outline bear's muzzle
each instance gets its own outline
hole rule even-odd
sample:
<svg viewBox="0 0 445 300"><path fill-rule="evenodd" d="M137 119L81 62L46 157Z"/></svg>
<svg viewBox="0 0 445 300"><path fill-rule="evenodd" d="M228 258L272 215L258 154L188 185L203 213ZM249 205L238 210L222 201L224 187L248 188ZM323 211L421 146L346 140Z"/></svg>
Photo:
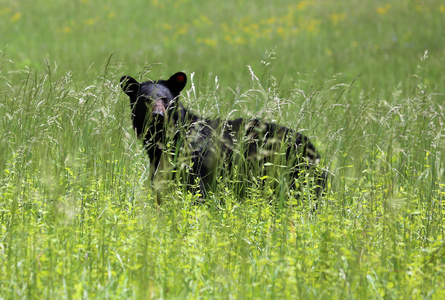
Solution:
<svg viewBox="0 0 445 300"><path fill-rule="evenodd" d="M161 100L156 100L153 104L153 108L152 112L153 116L161 115L161 116L165 117L166 113L165 107L163 101Z"/></svg>

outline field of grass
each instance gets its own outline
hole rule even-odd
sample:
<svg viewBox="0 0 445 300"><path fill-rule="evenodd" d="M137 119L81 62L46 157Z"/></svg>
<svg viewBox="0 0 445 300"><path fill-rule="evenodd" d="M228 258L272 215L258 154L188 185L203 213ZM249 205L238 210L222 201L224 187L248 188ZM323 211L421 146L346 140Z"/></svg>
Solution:
<svg viewBox="0 0 445 300"><path fill-rule="evenodd" d="M445 294L445 150L445 87L445 5L440 0L346 1L317 0L251 1L154 0L143 2L75 0L71 1L0 1L0 299L36 298L189 299L207 298L224 299L442 299ZM198 197L172 182L165 189L163 205L157 206L149 177L149 160L132 129L128 99L117 84L122 74L141 79L167 77L177 71L185 71L191 79L183 93L183 105L206 117L261 117L297 129L311 138L320 150L330 174L328 191L315 212L306 202L288 198L295 205L270 206L270 191L253 189L241 201L233 190L231 178L222 178L209 205L190 205Z"/></svg>

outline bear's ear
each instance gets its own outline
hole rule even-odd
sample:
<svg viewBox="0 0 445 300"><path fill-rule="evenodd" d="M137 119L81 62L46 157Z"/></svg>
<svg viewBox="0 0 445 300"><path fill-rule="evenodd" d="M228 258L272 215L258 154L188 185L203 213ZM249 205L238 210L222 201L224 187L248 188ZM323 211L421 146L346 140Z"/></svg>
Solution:
<svg viewBox="0 0 445 300"><path fill-rule="evenodd" d="M123 76L120 80L120 84L123 91L129 96L133 96L137 95L138 92L140 87L140 83L136 80L133 78L129 76Z"/></svg>
<svg viewBox="0 0 445 300"><path fill-rule="evenodd" d="M169 89L175 93L177 96L183 90L187 82L187 77L185 73L181 72L177 72L169 78L167 82L168 84Z"/></svg>

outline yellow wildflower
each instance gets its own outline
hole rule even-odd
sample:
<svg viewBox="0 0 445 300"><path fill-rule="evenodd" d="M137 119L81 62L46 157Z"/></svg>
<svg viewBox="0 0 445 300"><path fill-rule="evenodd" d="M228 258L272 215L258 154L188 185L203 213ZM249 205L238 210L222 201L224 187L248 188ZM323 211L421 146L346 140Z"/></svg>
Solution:
<svg viewBox="0 0 445 300"><path fill-rule="evenodd" d="M308 23L304 24L307 32L313 33L317 34L319 30L319 26L321 23L321 21L317 19L310 19Z"/></svg>
<svg viewBox="0 0 445 300"><path fill-rule="evenodd" d="M200 19L203 23L208 25L212 25L212 21L206 16L204 15L200 15Z"/></svg>
<svg viewBox="0 0 445 300"><path fill-rule="evenodd" d="M217 43L215 39L205 38L204 40L204 44L209 46L214 47L218 44Z"/></svg>
<svg viewBox="0 0 445 300"><path fill-rule="evenodd" d="M270 17L270 18L266 20L266 24L272 25L271 24L275 23L276 19L274 17Z"/></svg>
<svg viewBox="0 0 445 300"><path fill-rule="evenodd" d="M305 0L304 1L300 1L297 5L297 10L302 10L306 8L309 4L309 1Z"/></svg>
<svg viewBox="0 0 445 300"><path fill-rule="evenodd" d="M385 4L385 6L381 7L377 7L376 9L377 13L381 14L385 14L390 10L391 6L390 4Z"/></svg>
<svg viewBox="0 0 445 300"><path fill-rule="evenodd" d="M21 18L22 14L19 12L17 13L15 13L11 18L11 22L16 22Z"/></svg>
<svg viewBox="0 0 445 300"><path fill-rule="evenodd" d="M337 25L339 21L345 20L346 18L346 14L344 13L339 14L335 13L334 13L330 15L330 18L333 25Z"/></svg>
<svg viewBox="0 0 445 300"><path fill-rule="evenodd" d="M232 42L232 36L228 34L227 33L224 37L225 40L229 42Z"/></svg>
<svg viewBox="0 0 445 300"><path fill-rule="evenodd" d="M241 37L236 37L235 42L235 43L240 44L245 44L247 43L246 39L245 39Z"/></svg>
<svg viewBox="0 0 445 300"><path fill-rule="evenodd" d="M94 18L90 18L86 20L85 19L85 23L89 25L94 25L96 23L96 19Z"/></svg>

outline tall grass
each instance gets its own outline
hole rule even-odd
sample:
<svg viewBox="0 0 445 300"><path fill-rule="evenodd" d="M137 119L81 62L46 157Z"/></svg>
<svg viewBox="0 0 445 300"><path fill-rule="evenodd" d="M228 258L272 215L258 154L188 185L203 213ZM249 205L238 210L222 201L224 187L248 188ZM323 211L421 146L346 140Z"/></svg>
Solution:
<svg viewBox="0 0 445 300"><path fill-rule="evenodd" d="M429 92L421 77L413 95L404 99L396 87L390 101L377 98L371 93L351 102L350 93L356 86L339 82L335 77L319 87L303 90L296 85L291 98L285 99L276 92L273 75L269 87L263 87L252 70L252 88L234 98L234 114L252 111L249 107L259 105L258 114L267 117L279 115L268 111L278 110L284 123L310 135L319 145L331 174L328 193L316 212L304 205L285 206L278 211L264 200L265 194L259 190L250 190L248 199L240 203L228 177L217 189L225 204L221 206L190 206L197 197L172 185L165 190L166 201L158 208L148 178L148 158L132 132L127 101L118 88L117 79L121 72L118 66L107 65L102 73L91 80L95 85L78 87L69 73L61 74L49 64L45 72L24 71L21 84L2 88L0 112L1 118L1 260L1 294L5 297L67 297L149 298L153 297L278 298L304 297L363 298L437 297L444 292L443 277L443 171L443 110L437 101L440 96ZM185 93L184 103L197 102L202 111L209 109L205 98L193 99L193 89ZM298 113L299 119L291 119L287 113Z"/></svg>
<svg viewBox="0 0 445 300"><path fill-rule="evenodd" d="M445 292L444 207L444 126L442 52L443 5L439 1L419 2L397 0L389 5L382 1L356 5L352 2L308 1L279 5L262 2L231 1L220 4L225 14L220 16L210 2L152 1L149 6L110 1L99 7L88 1L39 3L28 1L6 3L0 10L1 36L4 41L0 70L0 298L318 298L441 298ZM260 117L291 127L309 136L319 148L330 174L328 193L315 210L290 197L294 203L277 209L267 201L274 194L252 187L243 202L236 196L234 177L221 178L210 205L191 206L197 196L171 182L165 187L163 204L158 207L149 177L149 160L131 127L129 102L118 86L118 79L125 74L155 79L181 70L194 75L182 98L185 106L204 117ZM292 24L299 24L300 31L294 33Z"/></svg>

